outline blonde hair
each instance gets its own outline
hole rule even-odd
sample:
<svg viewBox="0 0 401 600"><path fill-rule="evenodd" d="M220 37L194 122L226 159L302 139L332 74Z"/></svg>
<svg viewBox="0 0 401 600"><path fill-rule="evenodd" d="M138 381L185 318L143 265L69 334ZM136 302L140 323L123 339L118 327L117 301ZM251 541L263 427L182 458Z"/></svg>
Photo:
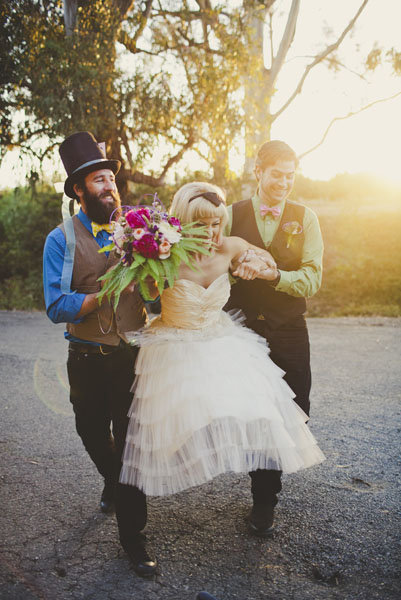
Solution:
<svg viewBox="0 0 401 600"><path fill-rule="evenodd" d="M220 218L220 225L218 239L218 244L221 243L223 232L228 222L228 214L226 206L225 194L222 189L213 184L205 182L192 182L184 185L178 190L174 196L170 209L170 213L176 217L184 224L198 221L202 218ZM205 192L211 192L216 194L223 201L216 207L212 202L201 196ZM192 198L199 194L200 196L189 202Z"/></svg>

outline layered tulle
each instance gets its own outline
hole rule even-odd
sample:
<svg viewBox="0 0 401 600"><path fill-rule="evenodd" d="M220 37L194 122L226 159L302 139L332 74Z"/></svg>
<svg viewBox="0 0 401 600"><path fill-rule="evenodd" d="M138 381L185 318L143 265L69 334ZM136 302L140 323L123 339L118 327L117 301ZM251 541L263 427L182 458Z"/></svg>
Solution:
<svg viewBox="0 0 401 600"><path fill-rule="evenodd" d="M282 377L283 373L270 359L265 341L221 310L229 291L228 277L217 279L208 290L185 280L179 280L163 301L169 307L174 302L175 320L166 322L163 315L138 336L141 347L137 360L133 402L129 414L130 419L120 481L137 486L151 496L171 494L205 482L224 472L247 472L258 469L275 469L290 473L323 461L324 457L305 423L307 417L292 399L294 395ZM197 328L189 329L189 313L196 316ZM180 297L180 308L177 312L177 293Z"/></svg>

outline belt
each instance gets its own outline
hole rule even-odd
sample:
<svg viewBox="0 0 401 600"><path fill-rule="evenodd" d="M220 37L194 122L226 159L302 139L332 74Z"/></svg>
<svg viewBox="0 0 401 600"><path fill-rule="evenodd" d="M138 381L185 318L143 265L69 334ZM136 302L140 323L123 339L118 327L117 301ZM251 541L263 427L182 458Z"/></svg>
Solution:
<svg viewBox="0 0 401 600"><path fill-rule="evenodd" d="M69 341L69 350L73 352L87 354L108 355L117 351L123 348L126 344L121 341L119 345L115 346L103 344L97 345L90 344L82 342Z"/></svg>

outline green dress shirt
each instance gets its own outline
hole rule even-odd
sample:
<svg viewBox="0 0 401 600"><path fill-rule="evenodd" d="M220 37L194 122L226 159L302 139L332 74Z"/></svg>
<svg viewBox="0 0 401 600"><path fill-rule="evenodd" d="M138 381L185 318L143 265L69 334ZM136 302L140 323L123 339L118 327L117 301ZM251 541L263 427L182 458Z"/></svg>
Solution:
<svg viewBox="0 0 401 600"><path fill-rule="evenodd" d="M323 242L319 224L316 214L310 208L305 207L304 219L302 224L304 232L304 244L300 267L293 271L286 271L280 270L280 280L274 288L278 291L284 292L292 296L309 298L314 295L321 287L322 273ZM284 207L285 201L275 205L281 208L281 216L276 219L270 214L263 218L260 213L260 207L261 201L257 193L251 198L256 221L261 238L268 249L280 225ZM225 230L225 235L230 235L232 224L232 206L228 206L229 221Z"/></svg>

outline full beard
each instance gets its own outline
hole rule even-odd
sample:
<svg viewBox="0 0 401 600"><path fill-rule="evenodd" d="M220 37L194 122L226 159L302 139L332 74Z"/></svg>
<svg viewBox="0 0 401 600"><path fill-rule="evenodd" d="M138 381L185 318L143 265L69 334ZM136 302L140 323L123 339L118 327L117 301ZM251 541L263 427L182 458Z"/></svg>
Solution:
<svg viewBox="0 0 401 600"><path fill-rule="evenodd" d="M121 200L118 192L112 192L112 191L99 194L91 194L84 184L84 198L87 215L91 221L100 224L104 224L109 223L113 214L113 220L117 219L120 215ZM102 203L102 199L111 196L114 201L106 204Z"/></svg>

